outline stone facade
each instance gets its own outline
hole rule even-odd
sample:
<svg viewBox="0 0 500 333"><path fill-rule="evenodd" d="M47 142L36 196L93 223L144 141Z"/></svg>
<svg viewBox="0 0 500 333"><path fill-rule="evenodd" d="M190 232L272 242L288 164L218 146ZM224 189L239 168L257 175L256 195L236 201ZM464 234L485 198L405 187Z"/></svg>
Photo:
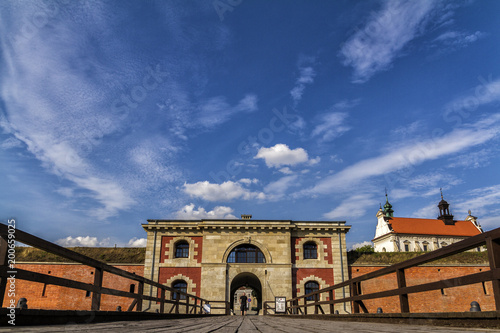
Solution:
<svg viewBox="0 0 500 333"><path fill-rule="evenodd" d="M241 220L150 220L142 227L148 232L144 276L160 283L171 286L178 281L186 284L186 290L208 300L233 302L235 292L242 287L249 287L257 292L258 306L261 307L263 301L274 301L275 296L290 298L305 294L305 284L312 281L318 284L320 289L348 279L345 236L350 228L345 222L331 221L252 220L247 217ZM257 248L264 258L261 262L246 263L229 258L231 253L243 246ZM304 258L304 243L315 244L317 251L317 258ZM188 254L176 257L176 245L182 243L189 248ZM337 290L335 297L348 296L349 290ZM145 294L157 294L156 288L149 289L145 287ZM340 312L344 312L344 306L340 304L335 307ZM156 310L154 305L151 310Z"/></svg>

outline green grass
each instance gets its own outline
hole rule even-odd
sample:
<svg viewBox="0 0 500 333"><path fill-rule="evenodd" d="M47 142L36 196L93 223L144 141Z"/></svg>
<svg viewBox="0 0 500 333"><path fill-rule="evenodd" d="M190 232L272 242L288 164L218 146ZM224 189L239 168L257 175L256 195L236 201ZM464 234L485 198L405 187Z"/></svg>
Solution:
<svg viewBox="0 0 500 333"><path fill-rule="evenodd" d="M352 251L348 251L348 261L350 265L388 265L395 264L424 254L427 252L384 252L362 253ZM429 263L430 265L441 264L449 265L458 264L470 264L472 265L479 264L477 265L488 264L488 257L487 252L464 252L452 256L434 261Z"/></svg>
<svg viewBox="0 0 500 333"><path fill-rule="evenodd" d="M145 248L107 248L85 247L74 247L68 249L92 258L107 263L117 263L140 264L144 264L145 252ZM16 247L16 262L72 262L71 260L31 247Z"/></svg>

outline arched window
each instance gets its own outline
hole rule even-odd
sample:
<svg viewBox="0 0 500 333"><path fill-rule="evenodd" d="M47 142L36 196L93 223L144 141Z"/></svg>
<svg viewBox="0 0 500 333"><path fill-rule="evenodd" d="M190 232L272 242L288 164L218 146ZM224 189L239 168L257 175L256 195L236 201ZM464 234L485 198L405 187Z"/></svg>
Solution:
<svg viewBox="0 0 500 333"><path fill-rule="evenodd" d="M317 244L313 242L306 242L303 246L304 259L317 259Z"/></svg>
<svg viewBox="0 0 500 333"><path fill-rule="evenodd" d="M384 246L382 249L382 252L386 252L386 248Z"/></svg>
<svg viewBox="0 0 500 333"><path fill-rule="evenodd" d="M441 245L441 247L444 247L448 245L446 242L442 242Z"/></svg>
<svg viewBox="0 0 500 333"><path fill-rule="evenodd" d="M183 280L177 280L172 283L172 288L177 289L182 292L187 292L187 283ZM172 295L172 299L177 300L177 299L184 300L186 299L186 296L182 294L176 293L178 292L173 292ZM180 299L179 297L180 295Z"/></svg>
<svg viewBox="0 0 500 333"><path fill-rule="evenodd" d="M319 285L317 282L313 281L310 281L305 284L305 294L308 294L319 290ZM314 295L316 296L308 296L306 299L309 301L314 300L314 297L318 298L318 295Z"/></svg>
<svg viewBox="0 0 500 333"><path fill-rule="evenodd" d="M175 244L175 258L188 258L189 256L189 243L188 245L187 241L180 241Z"/></svg>
<svg viewBox="0 0 500 333"><path fill-rule="evenodd" d="M248 244L242 244L233 249L230 253L227 260L228 263L265 263L265 257L258 247Z"/></svg>
<svg viewBox="0 0 500 333"><path fill-rule="evenodd" d="M410 242L406 241L404 243L404 248L405 252L409 252L410 250Z"/></svg>

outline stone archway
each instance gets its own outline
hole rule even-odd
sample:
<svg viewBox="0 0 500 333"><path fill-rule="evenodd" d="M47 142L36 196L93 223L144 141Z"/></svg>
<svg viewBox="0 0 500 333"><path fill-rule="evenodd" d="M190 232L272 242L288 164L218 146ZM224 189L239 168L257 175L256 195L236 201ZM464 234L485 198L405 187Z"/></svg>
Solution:
<svg viewBox="0 0 500 333"><path fill-rule="evenodd" d="M262 308L262 287L261 283L259 279L255 274L248 272L243 272L234 277L230 285L230 303L231 309L234 309L235 301L234 297L237 291L242 287L246 287L255 291L255 295L253 295L257 300L257 308L260 309ZM239 311L235 311L235 314L239 314Z"/></svg>

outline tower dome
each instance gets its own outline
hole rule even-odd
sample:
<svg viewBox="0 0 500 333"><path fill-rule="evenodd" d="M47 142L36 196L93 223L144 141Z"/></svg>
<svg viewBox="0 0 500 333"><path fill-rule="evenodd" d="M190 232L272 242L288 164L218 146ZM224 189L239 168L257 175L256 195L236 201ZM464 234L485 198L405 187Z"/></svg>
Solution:
<svg viewBox="0 0 500 333"><path fill-rule="evenodd" d="M384 206L384 212L386 217L393 217L393 214L394 210L392 209L392 205L389 203L388 198L387 191L386 194L386 202Z"/></svg>

